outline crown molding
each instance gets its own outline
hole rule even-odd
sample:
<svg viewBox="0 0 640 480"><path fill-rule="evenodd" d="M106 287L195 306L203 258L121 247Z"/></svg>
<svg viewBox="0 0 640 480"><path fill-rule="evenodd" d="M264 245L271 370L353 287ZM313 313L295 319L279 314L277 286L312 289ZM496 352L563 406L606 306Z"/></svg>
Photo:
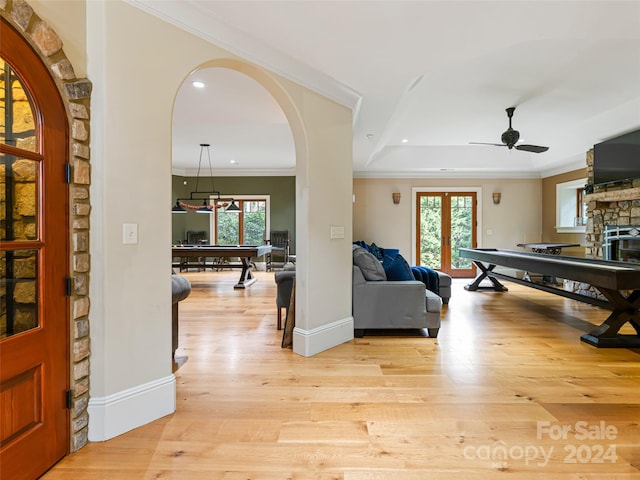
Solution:
<svg viewBox="0 0 640 480"><path fill-rule="evenodd" d="M586 168L586 155L583 155L581 159L577 159L569 162L563 165L541 171L540 173L543 178L570 172L573 171Z"/></svg>
<svg viewBox="0 0 640 480"><path fill-rule="evenodd" d="M403 172L383 171L353 171L353 178L393 178L397 179L426 178L471 178L475 179L480 178L519 178L523 179L530 178L541 178L541 172L533 170L521 171L487 170L483 170L458 169L444 171L436 170L402 171Z"/></svg>
<svg viewBox="0 0 640 480"><path fill-rule="evenodd" d="M223 177L236 177L279 176L283 177L288 176L296 176L296 168L280 169L221 169L217 168L215 172L214 178ZM172 175L187 177L197 177L197 168L178 168L172 167ZM201 175L201 177L209 177L207 176Z"/></svg>
<svg viewBox="0 0 640 480"><path fill-rule="evenodd" d="M324 96L352 110L354 123L360 109L363 96L350 87L296 59L264 43L244 32L221 21L201 9L195 4L185 0L178 2L163 2L151 0L124 0L125 2L196 36L220 47L240 57Z"/></svg>

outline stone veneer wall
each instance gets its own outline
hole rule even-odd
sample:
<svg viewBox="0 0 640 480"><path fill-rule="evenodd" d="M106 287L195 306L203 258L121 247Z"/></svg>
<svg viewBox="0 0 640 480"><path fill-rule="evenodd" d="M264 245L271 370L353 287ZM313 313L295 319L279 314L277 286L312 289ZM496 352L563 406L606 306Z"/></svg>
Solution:
<svg viewBox="0 0 640 480"><path fill-rule="evenodd" d="M602 236L605 225L616 225L621 226L640 225L640 178L631 181L602 186L594 186L594 192L585 196L585 200L588 202L587 213L587 222L585 240L585 256L598 259L603 259L602 242ZM584 295L602 299L606 299L600 292L589 284L564 279L564 289L570 291ZM593 166L594 152L592 148L587 153L586 157L587 175L588 184L593 185Z"/></svg>
<svg viewBox="0 0 640 480"><path fill-rule="evenodd" d="M49 25L36 15L30 5L25 0L0 0L0 15L16 27L33 47L50 71L57 85L66 108L70 130L69 146L70 144L69 160L72 166L72 178L69 191L71 206L69 232L71 236L70 268L73 281L73 292L70 300L71 348L71 367L70 378L73 395L73 405L71 413L71 451L76 451L88 442L89 364L90 354L89 321L89 288L90 258L89 254L90 172L90 105L91 83L86 79L77 79L72 65L64 53L62 41Z"/></svg>
<svg viewBox="0 0 640 480"><path fill-rule="evenodd" d="M640 186L640 178L635 180L612 185L594 186L594 193L586 196L588 204L587 214L586 243L586 255L596 258L602 259L602 235L605 225L616 225L621 226L640 225L640 194L635 194L635 189ZM589 184L593 184L593 148L587 152L586 160L587 168L587 177Z"/></svg>

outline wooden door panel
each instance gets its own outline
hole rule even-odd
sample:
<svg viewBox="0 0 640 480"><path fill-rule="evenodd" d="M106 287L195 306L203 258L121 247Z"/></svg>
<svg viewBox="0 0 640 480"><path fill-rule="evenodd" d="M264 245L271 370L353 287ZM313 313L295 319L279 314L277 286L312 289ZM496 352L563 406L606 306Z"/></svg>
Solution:
<svg viewBox="0 0 640 480"><path fill-rule="evenodd" d="M42 423L42 364L13 378L3 381L1 394L2 400L0 416L3 420L2 433L0 440L0 446L6 445L22 436L28 435L30 431Z"/></svg>

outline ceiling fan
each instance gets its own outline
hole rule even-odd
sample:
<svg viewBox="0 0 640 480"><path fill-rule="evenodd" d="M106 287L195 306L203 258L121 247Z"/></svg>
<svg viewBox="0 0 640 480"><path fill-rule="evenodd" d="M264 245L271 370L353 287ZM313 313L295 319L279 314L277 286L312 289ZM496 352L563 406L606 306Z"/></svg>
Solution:
<svg viewBox="0 0 640 480"><path fill-rule="evenodd" d="M512 128L512 117L516 107L508 107L506 110L509 121L509 128L502 134L501 139L503 143L500 144L496 143L470 142L470 144L475 144L499 146L505 146L511 149L516 148L514 149L536 153L546 152L550 147L543 146L524 144L516 144L520 138L520 133Z"/></svg>

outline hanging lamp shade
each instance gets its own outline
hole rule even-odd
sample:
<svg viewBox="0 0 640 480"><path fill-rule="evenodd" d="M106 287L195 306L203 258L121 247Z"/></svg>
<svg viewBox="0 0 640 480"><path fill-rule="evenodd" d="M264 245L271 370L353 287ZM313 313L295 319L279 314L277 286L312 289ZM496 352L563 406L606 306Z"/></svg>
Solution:
<svg viewBox="0 0 640 480"><path fill-rule="evenodd" d="M241 210L235 202L236 201L232 199L231 203L230 204L225 210L227 212L240 212Z"/></svg>
<svg viewBox="0 0 640 480"><path fill-rule="evenodd" d="M211 214L213 211L208 202L209 201L205 199L204 201L203 199L203 205L196 210L196 214L197 213Z"/></svg>
<svg viewBox="0 0 640 480"><path fill-rule="evenodd" d="M172 209L172 213L177 214L182 214L187 213L185 209L181 206L179 200L176 200L176 204L175 205Z"/></svg>

